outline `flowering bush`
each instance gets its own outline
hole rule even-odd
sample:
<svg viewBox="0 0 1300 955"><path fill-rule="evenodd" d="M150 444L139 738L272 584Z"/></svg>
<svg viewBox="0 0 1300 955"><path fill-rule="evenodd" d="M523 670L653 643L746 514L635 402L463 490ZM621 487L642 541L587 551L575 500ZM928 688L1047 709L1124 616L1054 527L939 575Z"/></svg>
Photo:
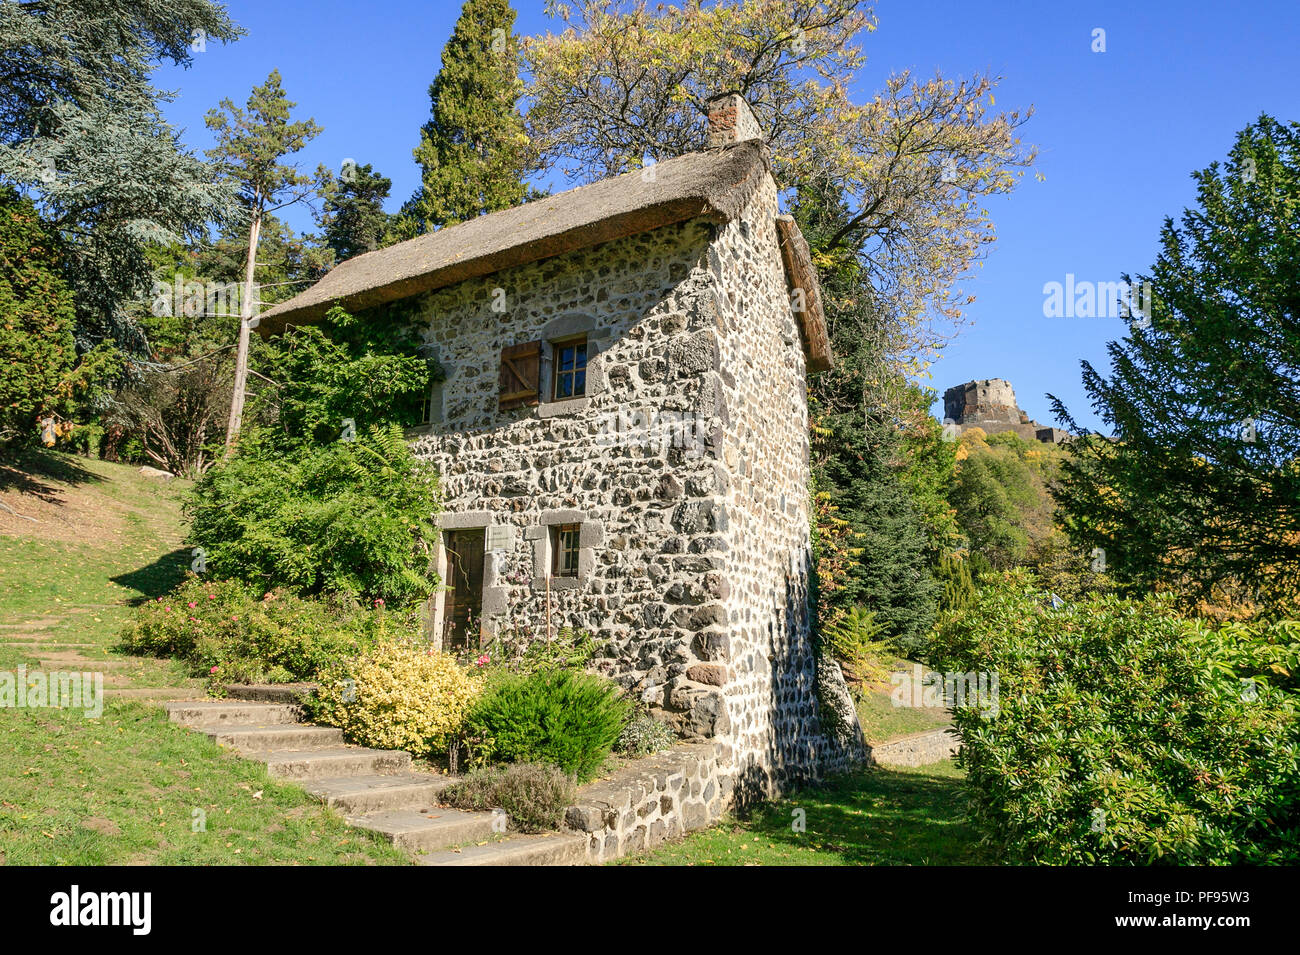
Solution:
<svg viewBox="0 0 1300 955"><path fill-rule="evenodd" d="M525 623L517 628L503 629L494 636L491 642L480 650L472 650L466 662L480 668L489 668L494 676L503 672L523 674L565 669L580 670L593 658L603 645L587 632L562 626L548 640Z"/></svg>
<svg viewBox="0 0 1300 955"><path fill-rule="evenodd" d="M191 575L174 592L141 606L122 632L122 647L132 653L175 657L189 662L193 674L205 677L214 685L232 682L285 682L314 679L320 670L335 661L354 654L386 634L416 632L418 626L412 615L387 613L381 605L371 610L341 607L319 600L298 597L279 589L259 594L234 581L210 580Z"/></svg>
<svg viewBox="0 0 1300 955"><path fill-rule="evenodd" d="M639 758L646 757L670 748L676 743L677 737L673 730L644 709L638 708L623 728L616 744L616 749L620 755L630 758Z"/></svg>
<svg viewBox="0 0 1300 955"><path fill-rule="evenodd" d="M307 704L315 720L342 728L350 741L378 748L405 750L419 757L446 750L480 691L480 682L453 659L418 640L387 640L378 642L360 655L334 664L321 674L319 693Z"/></svg>

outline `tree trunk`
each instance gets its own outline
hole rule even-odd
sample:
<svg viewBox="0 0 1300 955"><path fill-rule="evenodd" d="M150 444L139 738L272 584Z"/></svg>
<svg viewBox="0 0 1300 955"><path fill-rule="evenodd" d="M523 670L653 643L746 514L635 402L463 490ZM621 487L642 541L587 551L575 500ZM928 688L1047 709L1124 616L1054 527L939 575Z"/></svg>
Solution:
<svg viewBox="0 0 1300 955"><path fill-rule="evenodd" d="M234 386L226 436L226 453L228 457L236 441L241 427L245 398L248 356L251 326L250 321L254 316L254 281L257 249L261 224L261 213L254 211L251 221L243 291L241 296L240 325L236 362Z"/></svg>

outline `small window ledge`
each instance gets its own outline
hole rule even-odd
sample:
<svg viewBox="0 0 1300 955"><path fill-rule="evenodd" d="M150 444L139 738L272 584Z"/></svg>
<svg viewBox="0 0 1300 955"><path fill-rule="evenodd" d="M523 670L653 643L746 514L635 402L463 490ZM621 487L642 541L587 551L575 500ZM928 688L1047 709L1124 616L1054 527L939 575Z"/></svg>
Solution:
<svg viewBox="0 0 1300 955"><path fill-rule="evenodd" d="M540 402L537 407L539 418L545 419L586 412L590 406L590 395L576 398Z"/></svg>

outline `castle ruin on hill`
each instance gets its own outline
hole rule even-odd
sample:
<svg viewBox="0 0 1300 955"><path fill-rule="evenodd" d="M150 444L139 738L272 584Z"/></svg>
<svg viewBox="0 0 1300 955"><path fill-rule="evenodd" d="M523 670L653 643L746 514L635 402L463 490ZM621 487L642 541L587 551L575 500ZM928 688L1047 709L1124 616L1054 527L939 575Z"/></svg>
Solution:
<svg viewBox="0 0 1300 955"><path fill-rule="evenodd" d="M1012 430L1026 440L1047 443L1059 443L1071 437L1068 432L1029 419L1027 413L1020 409L1011 383L1003 379L995 378L972 381L947 389L944 394L944 425L955 425L963 432L969 428L978 427L990 435Z"/></svg>

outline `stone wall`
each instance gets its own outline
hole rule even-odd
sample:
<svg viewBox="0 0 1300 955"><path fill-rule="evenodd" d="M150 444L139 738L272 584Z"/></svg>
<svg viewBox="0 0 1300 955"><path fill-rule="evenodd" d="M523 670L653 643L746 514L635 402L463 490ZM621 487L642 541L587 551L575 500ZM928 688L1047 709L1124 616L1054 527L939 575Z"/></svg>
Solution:
<svg viewBox="0 0 1300 955"><path fill-rule="evenodd" d="M727 606L726 646L701 648L722 677L731 735L737 750L737 780L742 799L774 793L788 781L862 758L852 742L845 748L823 731L817 690L817 669L812 637L809 442L804 351L783 268L775 219L778 212L776 185L769 176L740 217L722 229L708 256L718 292L719 373L714 377L724 420L721 459L730 480L727 488L724 566L731 593ZM861 736L853 713L852 735Z"/></svg>
<svg viewBox="0 0 1300 955"><path fill-rule="evenodd" d="M668 840L716 823L732 804L733 788L731 776L719 759L716 744L681 745L667 752L637 761L601 781L582 788L576 805L566 810L565 827L587 835L587 861L596 864L655 847Z"/></svg>
<svg viewBox="0 0 1300 955"><path fill-rule="evenodd" d="M886 766L904 766L911 767L930 764L955 756L960 746L960 739L952 728L942 728L934 730L919 732L884 743L870 745L870 754L873 761Z"/></svg>
<svg viewBox="0 0 1300 955"><path fill-rule="evenodd" d="M1010 425L1020 424L1025 417L1020 411L1012 385L1005 380L996 378L969 382L946 390L944 396L945 416L958 424L975 425L1000 423Z"/></svg>

